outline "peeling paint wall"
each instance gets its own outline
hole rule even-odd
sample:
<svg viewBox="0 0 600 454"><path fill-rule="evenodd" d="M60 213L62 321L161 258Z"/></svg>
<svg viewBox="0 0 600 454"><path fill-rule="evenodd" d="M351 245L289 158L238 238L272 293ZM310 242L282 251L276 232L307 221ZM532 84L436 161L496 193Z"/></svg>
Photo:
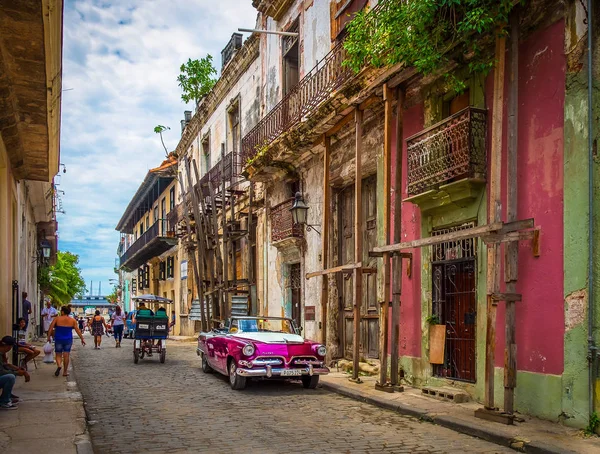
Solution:
<svg viewBox="0 0 600 454"><path fill-rule="evenodd" d="M260 116L260 101L261 97L260 84L261 77L260 68L260 56L249 67L231 89L228 94L201 128L200 132L192 144L192 155L200 167L201 176L221 159L221 144L225 143L225 153L232 151L232 140L227 109L233 101L239 98L241 130L240 140L258 123ZM201 141L208 133L210 138L210 167L205 169Z"/></svg>

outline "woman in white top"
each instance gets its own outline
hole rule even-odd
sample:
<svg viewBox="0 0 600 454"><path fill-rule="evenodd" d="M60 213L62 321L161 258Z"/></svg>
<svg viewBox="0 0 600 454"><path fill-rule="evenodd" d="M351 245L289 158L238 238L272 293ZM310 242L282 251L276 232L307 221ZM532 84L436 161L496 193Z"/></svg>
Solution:
<svg viewBox="0 0 600 454"><path fill-rule="evenodd" d="M115 345L116 348L120 348L123 332L125 321L125 314L121 310L120 306L116 306L115 312L113 314L111 318L112 322L112 327L115 340L116 344Z"/></svg>

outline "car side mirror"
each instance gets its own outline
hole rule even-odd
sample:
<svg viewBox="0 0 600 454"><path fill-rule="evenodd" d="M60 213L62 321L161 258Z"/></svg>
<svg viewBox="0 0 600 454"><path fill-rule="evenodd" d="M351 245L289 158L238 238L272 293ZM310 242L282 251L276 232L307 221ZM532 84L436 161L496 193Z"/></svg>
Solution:
<svg viewBox="0 0 600 454"><path fill-rule="evenodd" d="M303 327L301 326L298 327L298 332L301 333L302 333L303 329Z"/></svg>

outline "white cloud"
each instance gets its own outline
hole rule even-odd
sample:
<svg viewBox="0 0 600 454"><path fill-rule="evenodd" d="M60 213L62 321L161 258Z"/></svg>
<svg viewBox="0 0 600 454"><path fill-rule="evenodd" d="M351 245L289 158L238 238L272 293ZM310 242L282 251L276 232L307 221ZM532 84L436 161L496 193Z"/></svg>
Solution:
<svg viewBox="0 0 600 454"><path fill-rule="evenodd" d="M101 280L103 290L109 290L108 279L114 278L113 269L119 235L114 229L128 203L149 169L160 164L165 156L159 138L153 131L154 125L161 124L172 127L164 136L167 147L174 148L179 140L179 124L185 110L193 110L180 100L181 93L176 80L180 65L189 58L199 58L211 53L216 67L220 67L220 52L238 27L253 28L257 16L249 0L119 0L114 3L98 0L66 0L64 16L63 90L61 139L61 162L67 165L67 173L60 177L60 189L64 190L63 203L66 215L59 215L60 248L80 254L80 265L87 283L93 280L95 293Z"/></svg>

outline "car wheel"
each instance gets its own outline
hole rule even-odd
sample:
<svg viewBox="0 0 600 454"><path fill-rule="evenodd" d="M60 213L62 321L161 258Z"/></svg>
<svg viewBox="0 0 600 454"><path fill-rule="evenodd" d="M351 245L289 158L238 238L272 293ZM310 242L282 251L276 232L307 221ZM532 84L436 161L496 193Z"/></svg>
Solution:
<svg viewBox="0 0 600 454"><path fill-rule="evenodd" d="M230 384L232 389L237 390L241 390L245 388L246 384L246 377L241 376L236 373L237 369L236 365L235 360L232 359L229 364L229 378Z"/></svg>
<svg viewBox="0 0 600 454"><path fill-rule="evenodd" d="M311 376L306 375L301 377L304 389L315 389L317 386L319 382L319 375L315 375Z"/></svg>
<svg viewBox="0 0 600 454"><path fill-rule="evenodd" d="M134 349L134 363L137 364L138 364L139 360L139 351L136 349Z"/></svg>
<svg viewBox="0 0 600 454"><path fill-rule="evenodd" d="M207 359L205 354L202 354L201 361L202 367L202 371L205 373L212 373L213 371L213 370L208 363Z"/></svg>

